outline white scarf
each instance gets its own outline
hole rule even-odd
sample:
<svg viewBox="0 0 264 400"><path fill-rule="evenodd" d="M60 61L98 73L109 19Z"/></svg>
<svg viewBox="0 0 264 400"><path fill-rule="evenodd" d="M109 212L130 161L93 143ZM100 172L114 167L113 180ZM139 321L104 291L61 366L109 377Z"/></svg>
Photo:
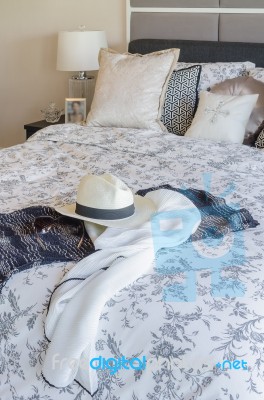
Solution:
<svg viewBox="0 0 264 400"><path fill-rule="evenodd" d="M138 227L133 229L108 228L94 241L95 249L102 249L85 258L69 271L63 279L64 283L59 285L52 296L45 326L45 332L50 342L42 370L44 378L51 384L57 387L66 387L75 379L85 388L93 393L97 390L97 375L89 366L91 348L94 344L100 315L106 302L119 291L126 286L132 283L142 275L152 272L155 259L151 221L148 220ZM170 221L170 230L174 229L176 233L173 238L173 246L179 245L187 240L191 234L195 232L201 220L200 212L189 199L179 193L163 189L147 193L147 195L157 207L157 213L164 213L176 210L183 210L183 222L178 220ZM161 230L155 233L155 252L157 249L158 235L163 235ZM164 240L160 242L164 248ZM173 247L171 243L166 247ZM101 269L109 267L106 271Z"/></svg>

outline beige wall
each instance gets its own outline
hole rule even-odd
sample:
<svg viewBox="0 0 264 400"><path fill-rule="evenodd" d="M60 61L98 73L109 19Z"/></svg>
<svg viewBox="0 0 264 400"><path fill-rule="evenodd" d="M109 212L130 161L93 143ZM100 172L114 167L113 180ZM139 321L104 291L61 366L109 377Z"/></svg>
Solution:
<svg viewBox="0 0 264 400"><path fill-rule="evenodd" d="M109 46L117 50L124 51L126 47L125 36L125 0L0 0L0 148L23 142L25 138L24 124L42 119L40 109L46 106L51 100L56 102L59 106L64 108L64 100L68 95L68 73L56 71L56 56L57 32L61 30L70 30L77 29L79 25L84 24L90 30L106 30Z"/></svg>

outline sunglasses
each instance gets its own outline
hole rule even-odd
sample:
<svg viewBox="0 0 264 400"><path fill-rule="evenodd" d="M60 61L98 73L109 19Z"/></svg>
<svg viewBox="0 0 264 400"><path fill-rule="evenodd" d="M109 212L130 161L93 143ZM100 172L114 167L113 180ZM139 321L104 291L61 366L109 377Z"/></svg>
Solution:
<svg viewBox="0 0 264 400"><path fill-rule="evenodd" d="M85 232L84 225L83 221L77 221L72 218L63 216L56 218L49 216L42 216L34 218L36 219L33 222L33 227L37 240L43 249L46 249L43 239L39 235L44 235L50 232L54 228L58 228L69 234L79 234L81 227L82 233L81 237L77 246L78 250L82 245L84 240Z"/></svg>

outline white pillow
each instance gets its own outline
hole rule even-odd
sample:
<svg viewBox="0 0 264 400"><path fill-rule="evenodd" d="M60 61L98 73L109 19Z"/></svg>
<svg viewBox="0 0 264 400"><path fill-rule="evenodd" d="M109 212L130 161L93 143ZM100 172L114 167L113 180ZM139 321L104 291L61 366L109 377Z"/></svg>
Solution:
<svg viewBox="0 0 264 400"><path fill-rule="evenodd" d="M255 64L246 60L245 62L229 62L207 63L187 63L181 62L177 63L176 70L181 69L189 67L195 65L201 65L202 67L198 89L198 93L203 90L207 90L214 85L229 79L235 78L239 76L244 76L248 75L249 71L255 68Z"/></svg>
<svg viewBox="0 0 264 400"><path fill-rule="evenodd" d="M264 68L255 68L249 71L249 75L255 79L260 81L263 82L264 82Z"/></svg>
<svg viewBox="0 0 264 400"><path fill-rule="evenodd" d="M143 56L138 54L120 54L108 49L101 49L99 56L100 67L96 84L94 97L90 112L87 118L87 126L121 127L151 129L161 131L167 130L160 120L167 86L170 76L177 62L180 50L178 49L171 49L148 54Z"/></svg>
<svg viewBox="0 0 264 400"><path fill-rule="evenodd" d="M185 134L188 137L209 139L216 141L226 141L236 143L243 143L247 123L258 98L258 94L239 96L219 95L207 92L201 92L200 99L197 111L191 126Z"/></svg>

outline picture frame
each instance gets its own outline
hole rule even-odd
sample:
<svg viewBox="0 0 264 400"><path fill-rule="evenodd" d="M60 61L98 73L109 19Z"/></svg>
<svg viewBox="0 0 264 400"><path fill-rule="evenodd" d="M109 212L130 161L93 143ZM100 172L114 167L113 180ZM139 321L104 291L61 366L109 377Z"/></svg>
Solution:
<svg viewBox="0 0 264 400"><path fill-rule="evenodd" d="M72 123L83 124L86 120L86 98L66 98L65 101L65 123Z"/></svg>

